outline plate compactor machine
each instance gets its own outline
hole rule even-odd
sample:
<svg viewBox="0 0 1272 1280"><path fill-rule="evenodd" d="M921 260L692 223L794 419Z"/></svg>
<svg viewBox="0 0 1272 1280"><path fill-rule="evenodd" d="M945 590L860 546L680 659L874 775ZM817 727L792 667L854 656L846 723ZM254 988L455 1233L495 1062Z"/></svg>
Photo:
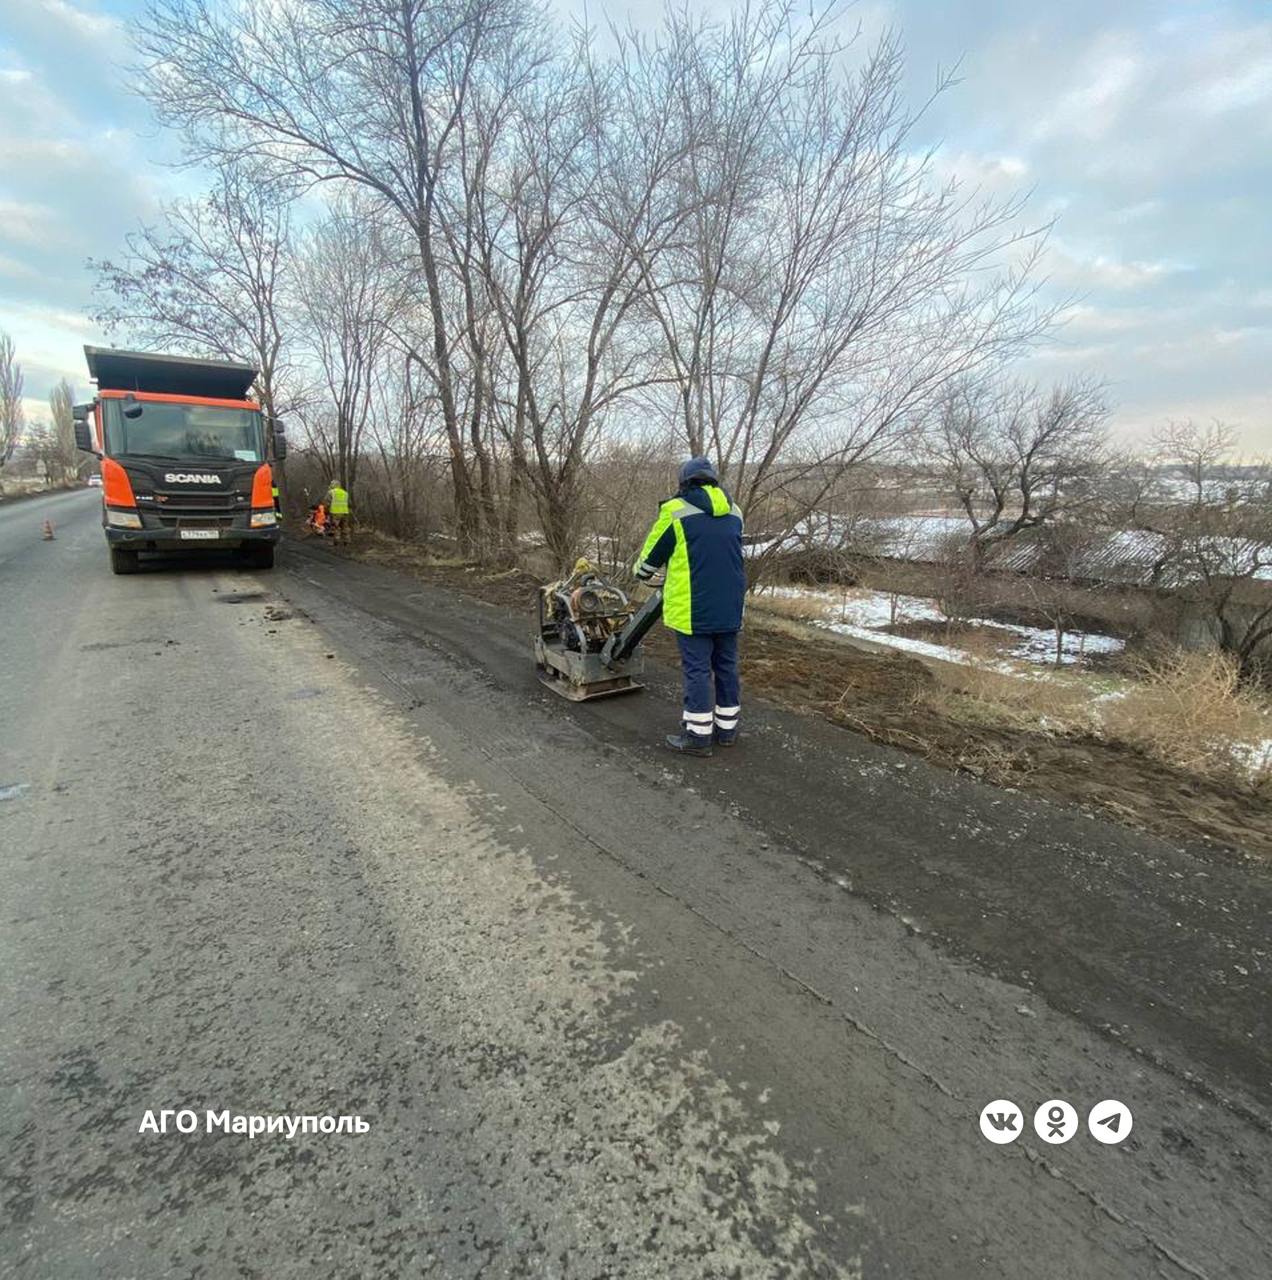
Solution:
<svg viewBox="0 0 1272 1280"><path fill-rule="evenodd" d="M637 677L643 674L644 661L639 644L662 615L663 591L657 590L639 606L626 593L596 572L586 560L580 559L569 576L538 589L538 630L534 646L540 681L559 695L574 701L584 701L642 689Z"/></svg>

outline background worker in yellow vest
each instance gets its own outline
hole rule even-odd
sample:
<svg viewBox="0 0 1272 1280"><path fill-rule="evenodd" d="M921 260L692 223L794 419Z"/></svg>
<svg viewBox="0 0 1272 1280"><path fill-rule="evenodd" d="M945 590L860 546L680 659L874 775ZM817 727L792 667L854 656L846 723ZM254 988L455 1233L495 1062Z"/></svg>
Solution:
<svg viewBox="0 0 1272 1280"><path fill-rule="evenodd" d="M334 539L337 543L350 540L350 502L348 493L342 486L338 478L331 482L325 501L333 532Z"/></svg>

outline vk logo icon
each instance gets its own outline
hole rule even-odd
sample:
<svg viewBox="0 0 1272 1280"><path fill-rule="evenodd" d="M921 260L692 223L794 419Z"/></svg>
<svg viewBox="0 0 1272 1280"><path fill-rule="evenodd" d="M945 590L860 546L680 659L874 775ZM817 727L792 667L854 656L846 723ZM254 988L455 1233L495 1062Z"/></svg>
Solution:
<svg viewBox="0 0 1272 1280"><path fill-rule="evenodd" d="M983 1109L980 1115L980 1129L985 1138L994 1144L1005 1144L1014 1140L1021 1134L1023 1117L1019 1107L1011 1101L1000 1099L988 1103Z"/></svg>

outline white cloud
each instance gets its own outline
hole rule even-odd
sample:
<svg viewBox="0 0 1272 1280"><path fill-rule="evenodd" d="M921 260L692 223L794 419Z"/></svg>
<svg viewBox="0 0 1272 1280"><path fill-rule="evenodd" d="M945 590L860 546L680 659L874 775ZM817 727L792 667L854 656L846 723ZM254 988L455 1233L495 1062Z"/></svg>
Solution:
<svg viewBox="0 0 1272 1280"><path fill-rule="evenodd" d="M1120 260L1111 254L1082 251L1053 239L1046 251L1044 270L1056 284L1082 289L1095 288L1120 292L1138 289L1160 280L1166 276L1187 268L1165 261Z"/></svg>
<svg viewBox="0 0 1272 1280"><path fill-rule="evenodd" d="M28 282L38 281L41 277L39 272L28 263L0 254L0 281L6 278L17 281Z"/></svg>
<svg viewBox="0 0 1272 1280"><path fill-rule="evenodd" d="M1109 216L1113 222L1123 225L1134 223L1162 212L1164 207L1162 200L1155 198L1143 200L1112 210Z"/></svg>
<svg viewBox="0 0 1272 1280"><path fill-rule="evenodd" d="M1272 24L1266 22L1235 31L1217 33L1199 50L1201 63L1193 84L1185 83L1181 96L1182 102L1192 109L1213 116L1267 107L1272 101Z"/></svg>
<svg viewBox="0 0 1272 1280"><path fill-rule="evenodd" d="M123 33L120 24L111 16L92 12L79 8L65 0L43 0L41 7L50 18L61 23L87 40L98 40L118 37Z"/></svg>
<svg viewBox="0 0 1272 1280"><path fill-rule="evenodd" d="M1142 325L1150 313L1144 308L1115 308L1079 303L1066 306L1058 317L1060 339L1072 340L1079 335L1089 338L1102 338L1131 331Z"/></svg>
<svg viewBox="0 0 1272 1280"><path fill-rule="evenodd" d="M1037 119L1031 130L1033 140L1038 141L1060 137L1066 139L1079 138L1089 142L1099 141L1114 130L1145 73L1145 63L1141 55L1133 50L1136 41L1124 34L1101 35L1080 65L1076 81L1047 112Z"/></svg>
<svg viewBox="0 0 1272 1280"><path fill-rule="evenodd" d="M1211 338L1215 343L1222 346L1250 342L1266 342L1272 338L1272 326L1260 325L1246 325L1230 328L1219 328L1212 331Z"/></svg>
<svg viewBox="0 0 1272 1280"><path fill-rule="evenodd" d="M1006 191L1020 190L1030 169L1027 161L1019 155L983 153L967 150L958 150L942 147L933 155L932 164L936 175L943 179L954 179L965 185L997 194Z"/></svg>
<svg viewBox="0 0 1272 1280"><path fill-rule="evenodd" d="M0 240L33 245L43 244L50 219L57 217L47 205L10 199L0 199ZM0 163L4 163L4 146L0 143Z"/></svg>

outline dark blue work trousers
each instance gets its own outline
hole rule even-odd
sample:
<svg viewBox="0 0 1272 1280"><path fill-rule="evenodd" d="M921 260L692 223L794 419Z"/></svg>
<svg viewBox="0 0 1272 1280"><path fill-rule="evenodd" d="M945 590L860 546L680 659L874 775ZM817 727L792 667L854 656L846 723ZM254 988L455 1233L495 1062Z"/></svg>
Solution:
<svg viewBox="0 0 1272 1280"><path fill-rule="evenodd" d="M715 730L730 734L736 731L740 714L740 688L738 672L738 631L713 634L691 635L676 632L682 663L684 695L684 725L687 732L709 738Z"/></svg>

